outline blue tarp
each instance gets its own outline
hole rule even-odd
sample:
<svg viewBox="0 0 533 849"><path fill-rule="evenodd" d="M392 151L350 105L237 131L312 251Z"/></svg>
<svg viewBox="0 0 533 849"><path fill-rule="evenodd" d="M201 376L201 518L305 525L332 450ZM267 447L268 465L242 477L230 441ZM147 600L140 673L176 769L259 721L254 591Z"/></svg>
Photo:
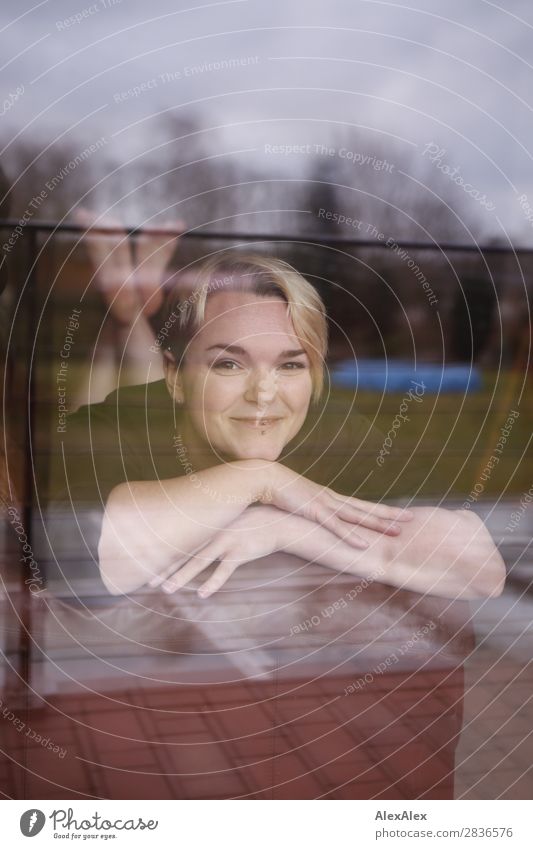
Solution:
<svg viewBox="0 0 533 849"><path fill-rule="evenodd" d="M425 391L433 394L442 393L471 393L479 390L482 384L480 372L475 366L456 364L452 365L438 364L421 364L415 365L406 360L359 359L340 361L331 370L331 379L333 386L345 388L376 391L382 393L401 393L409 390L413 382L424 383Z"/></svg>

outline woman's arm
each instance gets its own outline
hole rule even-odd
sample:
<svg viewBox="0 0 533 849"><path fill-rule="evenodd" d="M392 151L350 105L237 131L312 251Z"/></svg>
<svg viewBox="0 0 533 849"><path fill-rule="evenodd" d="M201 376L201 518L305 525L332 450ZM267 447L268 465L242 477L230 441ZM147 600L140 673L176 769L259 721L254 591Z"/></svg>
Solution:
<svg viewBox="0 0 533 849"><path fill-rule="evenodd" d="M268 465L265 461L244 460L217 466L192 475L157 481L124 482L113 488L107 501L98 548L99 563L102 580L111 594L116 595L133 591L152 579L173 562L191 553L217 531L229 525L251 502L264 499L269 484Z"/></svg>
<svg viewBox="0 0 533 849"><path fill-rule="evenodd" d="M332 568L365 578L379 572L379 582L413 591L449 598L473 599L500 595L504 586L506 574L504 562L483 522L473 513L461 510L457 511L431 507L411 508L415 518L403 529L401 536L395 537L373 534L362 527L361 534L372 543L367 551L353 551L346 543L301 517L292 517L295 521L282 526L283 550Z"/></svg>
<svg viewBox="0 0 533 849"><path fill-rule="evenodd" d="M173 565L171 574L154 581L153 585L163 582L163 590L173 593L187 584L216 560L220 561L214 572L199 589L200 596L206 597L221 588L235 570L241 565L276 551L285 551L307 560L366 579L378 577L379 582L418 592L450 598L475 598L500 595L506 577L504 564L485 526L475 515L465 511L453 511L437 508L414 508L414 521L406 525L401 536L389 537L361 527L360 533L371 544L367 551L358 551L330 530L302 516L292 515L273 506L262 505L253 510L248 509L228 527L222 530L190 558L183 560L181 569L175 571L179 564Z"/></svg>
<svg viewBox="0 0 533 849"><path fill-rule="evenodd" d="M351 549L365 547L370 543L359 533L363 526L383 533L398 534L400 529L394 520L410 520L410 513L398 509L341 496L276 463L263 460L244 460L223 464L182 477L157 481L122 482L112 490L107 501L98 550L100 570L104 584L113 595L130 592L168 572L171 567L189 561L194 552L233 522L255 501L269 502L289 514L295 514L321 525L333 534L345 539Z"/></svg>
<svg viewBox="0 0 533 849"><path fill-rule="evenodd" d="M365 528L360 528L360 534L371 546L367 552L355 556L341 544L334 555L323 551L318 561L336 568L346 569L364 577L381 565L385 572L383 582L415 591L456 598L471 598L498 595L502 592L506 575L504 562L483 522L473 513L463 510L455 511L432 507L411 508L413 521L403 526L401 536L374 535ZM317 551L306 536L293 537L293 530L286 532L286 550L311 559L317 559ZM290 471L277 462L274 469L277 486L288 491L286 501L290 505ZM339 516L347 518L353 500L335 494L337 502L345 502L346 512L339 511ZM323 524L321 510L316 510L313 515L302 517L313 519L315 525ZM285 504L277 504L285 509Z"/></svg>

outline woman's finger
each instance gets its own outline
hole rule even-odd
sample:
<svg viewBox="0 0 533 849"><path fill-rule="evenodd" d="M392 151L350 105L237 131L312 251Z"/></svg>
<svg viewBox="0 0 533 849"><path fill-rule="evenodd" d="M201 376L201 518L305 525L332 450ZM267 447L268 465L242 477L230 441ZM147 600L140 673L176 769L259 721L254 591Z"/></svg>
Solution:
<svg viewBox="0 0 533 849"><path fill-rule="evenodd" d="M353 523L381 533L395 536L401 533L401 525L389 519L385 519L374 516L363 511L359 508L348 504L343 504L336 506L334 501L333 503L335 512L337 516L347 522Z"/></svg>
<svg viewBox="0 0 533 849"><path fill-rule="evenodd" d="M364 549L368 548L369 544L355 529L340 518L326 506L320 506L316 511L316 520L319 524L328 529L344 540L355 548Z"/></svg>
<svg viewBox="0 0 533 849"><path fill-rule="evenodd" d="M160 574L155 576L148 582L148 586L153 587L159 586L166 580L173 576L177 571L190 562L193 556L202 552L207 555L211 549L221 545L223 541L220 533L217 533L211 540L199 546L192 552L187 553L183 552L181 557L177 557L172 561L171 565L164 570Z"/></svg>
<svg viewBox="0 0 533 849"><path fill-rule="evenodd" d="M167 579L175 573L184 565L189 562L191 555L189 554L184 554L183 556L172 561L171 565L157 575L156 575L146 584L150 587L156 587L162 584Z"/></svg>
<svg viewBox="0 0 533 849"><path fill-rule="evenodd" d="M161 574L157 575L148 582L148 586L153 588L160 586L163 582L169 578L180 569L185 561L179 561L177 562L173 562L171 567L167 569Z"/></svg>
<svg viewBox="0 0 533 849"><path fill-rule="evenodd" d="M413 512L407 509L394 507L382 504L341 495L330 489L329 494L336 500L359 509L365 513L379 518L394 521L411 521L414 517Z"/></svg>
<svg viewBox="0 0 533 849"><path fill-rule="evenodd" d="M162 588L165 592L170 593L182 588L222 555L215 547L209 545L189 558L185 566L184 566L170 578L163 583Z"/></svg>
<svg viewBox="0 0 533 849"><path fill-rule="evenodd" d="M212 576L198 590L198 595L202 598L207 598L222 587L236 570L245 561L225 560L221 560L220 564L215 570Z"/></svg>
<svg viewBox="0 0 533 849"><path fill-rule="evenodd" d="M171 569L167 570L163 573L154 577L148 582L148 586L152 588L157 587L161 584L180 567L176 566L178 565L173 564Z"/></svg>

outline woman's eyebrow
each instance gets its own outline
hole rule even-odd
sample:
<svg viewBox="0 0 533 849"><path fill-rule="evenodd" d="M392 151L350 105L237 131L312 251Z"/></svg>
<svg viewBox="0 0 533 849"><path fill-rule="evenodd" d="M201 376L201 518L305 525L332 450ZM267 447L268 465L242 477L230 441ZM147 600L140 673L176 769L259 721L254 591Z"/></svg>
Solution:
<svg viewBox="0 0 533 849"><path fill-rule="evenodd" d="M248 352L240 346L218 343L207 348L206 351L217 349L221 349L228 352L244 356L248 356ZM294 357L307 354L306 350L299 348L301 349L288 349L283 351L279 354L279 358L290 357Z"/></svg>

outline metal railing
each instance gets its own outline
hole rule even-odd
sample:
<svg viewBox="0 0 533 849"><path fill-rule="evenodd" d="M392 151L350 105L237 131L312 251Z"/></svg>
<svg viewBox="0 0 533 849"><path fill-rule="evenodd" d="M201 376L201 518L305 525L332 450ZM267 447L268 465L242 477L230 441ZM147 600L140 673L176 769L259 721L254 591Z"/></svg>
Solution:
<svg viewBox="0 0 533 849"><path fill-rule="evenodd" d="M121 227L96 226L89 229L92 234L125 234L132 236L147 234L152 235L179 235L185 239L195 239L219 241L287 242L302 243L317 245L383 249L387 247L386 243L372 239L362 239L332 236L319 232L284 234L212 231L197 228L183 231L164 228L125 225ZM533 254L533 247L525 246L461 244L450 242L423 242L412 240L395 240L395 244L402 248L414 250L428 250L485 254ZM24 230L31 232L63 233L80 234L88 232L87 228L81 225L60 222L40 221L30 221L24 224ZM13 219L0 220L0 230L13 229L20 225L19 220Z"/></svg>

